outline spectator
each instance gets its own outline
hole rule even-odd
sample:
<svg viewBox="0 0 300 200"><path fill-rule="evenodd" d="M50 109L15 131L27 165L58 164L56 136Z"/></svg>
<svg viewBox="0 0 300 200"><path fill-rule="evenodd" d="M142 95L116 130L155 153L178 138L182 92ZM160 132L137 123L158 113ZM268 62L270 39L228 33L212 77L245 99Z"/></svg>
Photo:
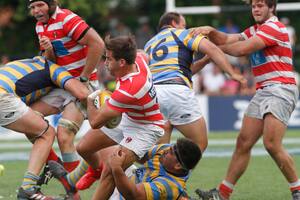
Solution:
<svg viewBox="0 0 300 200"><path fill-rule="evenodd" d="M137 46L139 49L143 49L146 42L152 38L154 34L153 35L153 30L151 28L149 24L149 19L146 17L142 17L137 21L139 21L139 25L140 25L136 31L135 34L137 45Z"/></svg>
<svg viewBox="0 0 300 200"><path fill-rule="evenodd" d="M221 95L221 90L225 83L225 77L220 69L213 63L210 63L210 65L212 65L213 71L205 74L207 75L203 76L203 89L204 89L203 93L207 95L213 95L211 96Z"/></svg>

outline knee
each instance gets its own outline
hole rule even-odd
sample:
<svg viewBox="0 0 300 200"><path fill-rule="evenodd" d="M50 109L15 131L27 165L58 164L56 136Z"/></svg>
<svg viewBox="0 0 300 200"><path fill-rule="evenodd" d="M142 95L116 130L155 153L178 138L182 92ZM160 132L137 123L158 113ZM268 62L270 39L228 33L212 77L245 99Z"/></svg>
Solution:
<svg viewBox="0 0 300 200"><path fill-rule="evenodd" d="M59 131L57 135L57 139L59 144L64 146L68 144L73 143L73 140L74 136L72 136L63 131Z"/></svg>
<svg viewBox="0 0 300 200"><path fill-rule="evenodd" d="M254 144L251 143L247 138L240 135L239 135L237 139L236 146L236 151L241 152L246 152L250 151Z"/></svg>
<svg viewBox="0 0 300 200"><path fill-rule="evenodd" d="M89 155L89 152L87 147L80 141L76 146L76 150L79 155L84 158Z"/></svg>
<svg viewBox="0 0 300 200"><path fill-rule="evenodd" d="M268 153L272 155L272 154L276 153L276 152L280 146L281 145L275 144L276 143L272 140L266 139L264 137L263 143L265 148Z"/></svg>

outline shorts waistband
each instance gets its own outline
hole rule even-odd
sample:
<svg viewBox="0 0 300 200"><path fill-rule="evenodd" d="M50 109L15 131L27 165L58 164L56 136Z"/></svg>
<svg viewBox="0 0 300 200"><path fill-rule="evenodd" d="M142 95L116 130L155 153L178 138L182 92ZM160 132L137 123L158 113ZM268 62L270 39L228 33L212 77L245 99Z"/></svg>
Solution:
<svg viewBox="0 0 300 200"><path fill-rule="evenodd" d="M187 84L180 78L176 79L172 79L159 82L154 83L154 85L166 85L170 84L181 85L187 86Z"/></svg>

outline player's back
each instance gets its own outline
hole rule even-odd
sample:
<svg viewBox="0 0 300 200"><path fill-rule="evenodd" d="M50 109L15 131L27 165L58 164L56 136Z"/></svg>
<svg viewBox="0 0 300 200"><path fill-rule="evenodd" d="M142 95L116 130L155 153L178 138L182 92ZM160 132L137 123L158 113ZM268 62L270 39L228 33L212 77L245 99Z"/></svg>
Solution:
<svg viewBox="0 0 300 200"><path fill-rule="evenodd" d="M42 96L46 95L51 89L58 86L63 87L65 81L72 77L65 69L59 66L52 63L48 64L43 57L38 56L31 59L18 60L7 63L4 67L0 68L0 84L1 92L6 92L15 94L17 96L21 97L22 100L28 104L32 103L38 99Z"/></svg>
<svg viewBox="0 0 300 200"><path fill-rule="evenodd" d="M146 44L144 49L149 56L149 67L153 75L154 84L166 81L182 79L184 84L191 87L191 81L192 73L190 67L193 61L193 52L198 51L198 47L200 40L204 37L194 37L190 34L190 30L186 29L166 28L162 30L155 36Z"/></svg>

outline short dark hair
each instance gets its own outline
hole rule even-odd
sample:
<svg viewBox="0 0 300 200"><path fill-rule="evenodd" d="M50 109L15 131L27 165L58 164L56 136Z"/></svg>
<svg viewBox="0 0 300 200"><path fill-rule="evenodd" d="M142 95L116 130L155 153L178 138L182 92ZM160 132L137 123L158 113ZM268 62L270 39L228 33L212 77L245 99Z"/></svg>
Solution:
<svg viewBox="0 0 300 200"><path fill-rule="evenodd" d="M159 30L163 27L167 25L171 25L171 24L173 20L177 23L180 23L180 18L182 15L176 12L169 12L165 13L161 16L159 21L158 30Z"/></svg>
<svg viewBox="0 0 300 200"><path fill-rule="evenodd" d="M112 56L117 60L122 59L126 60L127 64L134 64L135 62L137 50L137 46L135 40L133 36L120 36L112 38L109 37L111 36L107 36L105 39L105 41L106 49L112 51Z"/></svg>
<svg viewBox="0 0 300 200"><path fill-rule="evenodd" d="M264 1L270 9L271 8L274 6L273 14L276 15L277 0L261 0ZM253 0L250 0L249 2L251 6Z"/></svg>
<svg viewBox="0 0 300 200"><path fill-rule="evenodd" d="M198 145L191 140L187 138L179 138L178 140L177 138L176 147L181 161L184 166L183 167L188 169L192 169L196 166L200 159L201 159L202 155L201 151Z"/></svg>

